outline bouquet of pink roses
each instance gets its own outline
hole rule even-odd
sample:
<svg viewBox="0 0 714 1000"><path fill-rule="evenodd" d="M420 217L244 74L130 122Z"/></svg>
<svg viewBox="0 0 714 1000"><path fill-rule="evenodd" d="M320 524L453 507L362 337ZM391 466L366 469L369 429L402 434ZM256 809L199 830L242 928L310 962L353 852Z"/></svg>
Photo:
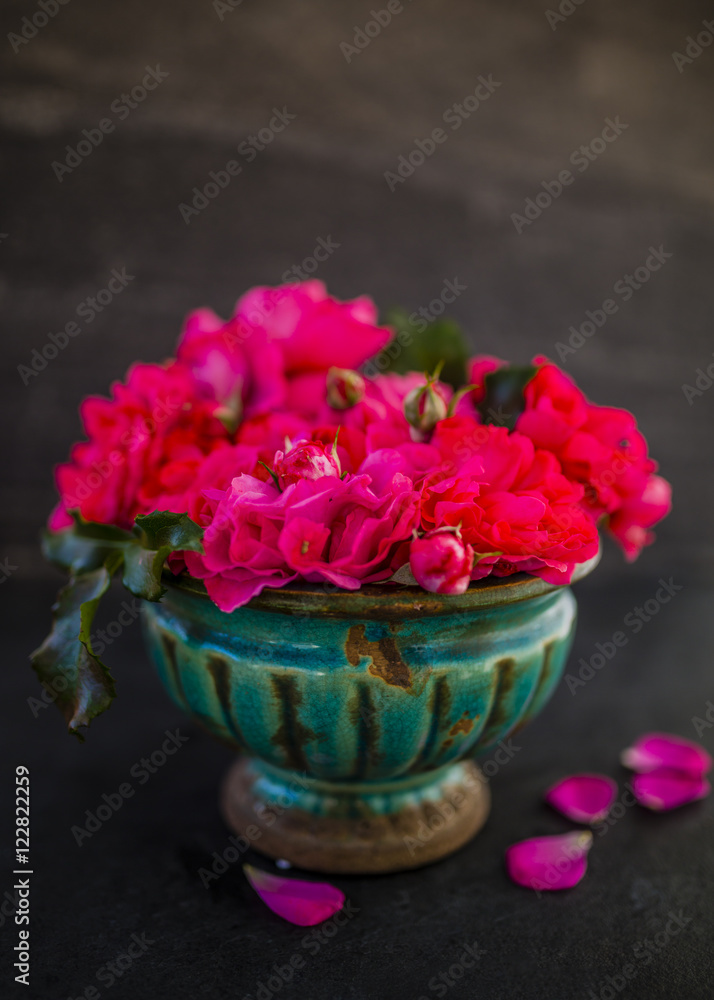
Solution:
<svg viewBox="0 0 714 1000"><path fill-rule="evenodd" d="M228 322L203 308L188 317L175 358L163 364L136 364L108 398L85 399L81 412L87 440L73 447L69 461L56 469L60 499L44 542L48 556L71 573L71 583L60 596L55 630L34 658L42 680L75 660L90 678L105 669L91 651L90 615L115 572L138 597L160 600L165 569L199 578L218 608L230 613L263 590L302 581L353 590L365 583L418 585L434 593L458 594L479 578L526 572L554 584L569 583L575 567L598 554L598 526L605 527L632 559L652 540L651 527L670 510L670 494L629 411L591 404L568 376L543 357L519 368L493 357L469 358L454 324L438 322L420 334L398 313L391 325L379 325L374 304L365 297L344 304L329 296L320 281L275 288L255 288L242 297Z"/></svg>

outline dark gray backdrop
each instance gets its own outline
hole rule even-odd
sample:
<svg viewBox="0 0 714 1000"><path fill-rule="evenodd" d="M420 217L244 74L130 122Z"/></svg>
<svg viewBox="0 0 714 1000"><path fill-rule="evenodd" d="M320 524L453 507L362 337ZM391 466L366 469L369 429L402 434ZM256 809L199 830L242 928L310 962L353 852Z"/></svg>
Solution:
<svg viewBox="0 0 714 1000"><path fill-rule="evenodd" d="M536 3L410 1L375 35L370 4L317 2L153 2L45 4L51 16L25 44L15 37L40 9L27 0L5 3L0 50L1 191L0 287L5 355L2 450L4 663L2 801L10 803L14 765L30 765L33 785L33 997L78 997L92 984L107 993L96 972L144 932L154 943L110 989L110 997L243 997L297 952L306 962L280 995L307 999L440 996L434 981L475 940L486 953L448 992L448 997L608 998L629 962L636 969L624 997L710 997L712 814L709 802L660 818L632 809L595 843L588 879L573 893L538 899L508 884L500 868L503 848L519 837L568 827L538 803L545 784L575 768L618 772L617 751L645 728L665 728L714 746L711 730L697 725L711 699L712 391L684 392L711 363L714 49L688 42L714 14L710 5L564 1L560 20ZM134 359L159 360L171 352L185 312L204 303L226 314L240 291L255 283L275 283L328 236L340 246L315 273L340 297L370 292L380 305L428 306L449 278L467 286L453 306L475 349L523 361L540 352L552 355L606 298L615 297L619 311L566 359L566 367L596 401L633 409L675 493L675 511L659 530L659 542L629 567L611 545L596 576L579 586L581 621L571 672L670 576L682 590L582 689L562 687L542 717L519 738L522 749L493 781L494 811L488 827L471 846L440 866L395 878L339 880L360 913L313 955L299 932L262 909L234 867L208 892L195 873L226 841L214 791L230 755L204 738L169 705L143 654L138 627L128 627L107 652L122 696L81 747L64 734L58 712L27 701L40 692L25 658L47 628L52 591L60 581L37 552L37 532L53 502L51 470L78 436L77 404L84 394L103 391ZM190 743L80 849L69 830L178 724ZM36 377L19 372L122 267L134 278L90 324L80 315L80 331ZM178 208L234 157L243 171L187 225ZM393 192L383 176L439 126L448 138ZM576 179L520 234L511 218L566 168ZM115 128L60 181L53 166L106 117ZM644 264L652 246L672 255L626 303L614 283ZM296 117L252 161L236 147L269 124L276 108ZM480 76L499 84L456 131L442 116L476 90ZM570 154L601 136L607 118L628 126L581 171ZM168 76L132 110L122 101L157 64ZM691 921L676 935L645 948L679 910ZM348 48L365 26L374 35L358 54ZM10 888L12 853L6 848L4 880ZM3 950L2 977L10 980L9 947ZM105 615L116 619L123 595Z"/></svg>

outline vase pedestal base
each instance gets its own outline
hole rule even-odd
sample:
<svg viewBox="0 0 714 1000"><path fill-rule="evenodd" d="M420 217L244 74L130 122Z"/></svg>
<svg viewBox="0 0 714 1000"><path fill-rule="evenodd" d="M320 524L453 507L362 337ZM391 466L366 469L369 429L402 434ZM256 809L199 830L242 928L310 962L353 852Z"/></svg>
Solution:
<svg viewBox="0 0 714 1000"><path fill-rule="evenodd" d="M355 783L318 781L243 756L230 768L223 785L221 801L223 815L230 828L245 837L257 851L304 869L328 873L362 874L385 873L415 868L440 860L466 844L483 826L490 810L490 794L486 781L475 763L467 761L393 781Z"/></svg>

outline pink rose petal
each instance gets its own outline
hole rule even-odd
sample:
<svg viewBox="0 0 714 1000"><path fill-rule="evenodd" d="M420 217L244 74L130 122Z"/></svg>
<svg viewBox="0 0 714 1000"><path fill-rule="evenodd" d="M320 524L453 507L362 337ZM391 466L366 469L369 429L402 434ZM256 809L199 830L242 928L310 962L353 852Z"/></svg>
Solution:
<svg viewBox="0 0 714 1000"><path fill-rule="evenodd" d="M617 795L617 785L611 778L597 774L579 774L566 777L546 791L544 799L552 806L569 819L577 823L593 824L602 820L606 817Z"/></svg>
<svg viewBox="0 0 714 1000"><path fill-rule="evenodd" d="M639 803L654 811L667 811L703 798L709 794L711 787L708 781L702 775L690 774L671 768L662 767L646 773L636 775L632 781L632 789Z"/></svg>
<svg viewBox="0 0 714 1000"><path fill-rule="evenodd" d="M291 923L301 926L311 926L321 923L342 909L346 898L340 890L330 884L291 879L271 874L249 865L244 865L243 869L250 883L265 904L275 913Z"/></svg>
<svg viewBox="0 0 714 1000"><path fill-rule="evenodd" d="M575 831L565 834L528 839L510 846L505 853L506 868L511 879L519 885L536 890L555 890L569 888L581 881L587 869L587 854L592 844L592 834L588 831Z"/></svg>
<svg viewBox="0 0 714 1000"><path fill-rule="evenodd" d="M661 767L675 769L694 776L702 776L712 768L712 758L700 745L681 737L664 733L648 733L640 737L633 746L626 749L621 755L621 762L624 766L641 773L649 772Z"/></svg>

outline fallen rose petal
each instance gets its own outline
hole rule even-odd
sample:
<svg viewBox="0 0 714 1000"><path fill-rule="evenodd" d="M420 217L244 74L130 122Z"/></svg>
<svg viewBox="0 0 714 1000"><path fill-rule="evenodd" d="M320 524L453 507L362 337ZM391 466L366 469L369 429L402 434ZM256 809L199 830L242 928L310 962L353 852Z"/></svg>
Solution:
<svg viewBox="0 0 714 1000"><path fill-rule="evenodd" d="M592 844L592 834L588 831L575 831L565 834L528 839L510 846L505 853L506 868L511 879L517 884L536 890L555 890L569 888L581 881L587 869L587 854Z"/></svg>
<svg viewBox="0 0 714 1000"><path fill-rule="evenodd" d="M654 811L667 811L703 798L709 794L711 787L708 781L702 775L690 774L671 768L662 767L646 773L638 774L632 779L632 791L640 804Z"/></svg>
<svg viewBox="0 0 714 1000"><path fill-rule="evenodd" d="M712 757L698 744L678 736L664 733L648 733L640 737L633 746L623 751L621 755L621 763L632 770L643 773L650 772L661 767L674 769L695 776L700 776L708 772L712 766Z"/></svg>
<svg viewBox="0 0 714 1000"><path fill-rule="evenodd" d="M266 905L279 916L292 923L301 926L311 926L321 923L342 909L346 898L340 890L330 884L291 879L271 874L249 865L244 865L243 869L251 885Z"/></svg>
<svg viewBox="0 0 714 1000"><path fill-rule="evenodd" d="M597 774L579 774L564 778L549 789L544 797L547 802L569 819L577 823L593 824L602 820L606 817L617 795L617 785L611 778Z"/></svg>

